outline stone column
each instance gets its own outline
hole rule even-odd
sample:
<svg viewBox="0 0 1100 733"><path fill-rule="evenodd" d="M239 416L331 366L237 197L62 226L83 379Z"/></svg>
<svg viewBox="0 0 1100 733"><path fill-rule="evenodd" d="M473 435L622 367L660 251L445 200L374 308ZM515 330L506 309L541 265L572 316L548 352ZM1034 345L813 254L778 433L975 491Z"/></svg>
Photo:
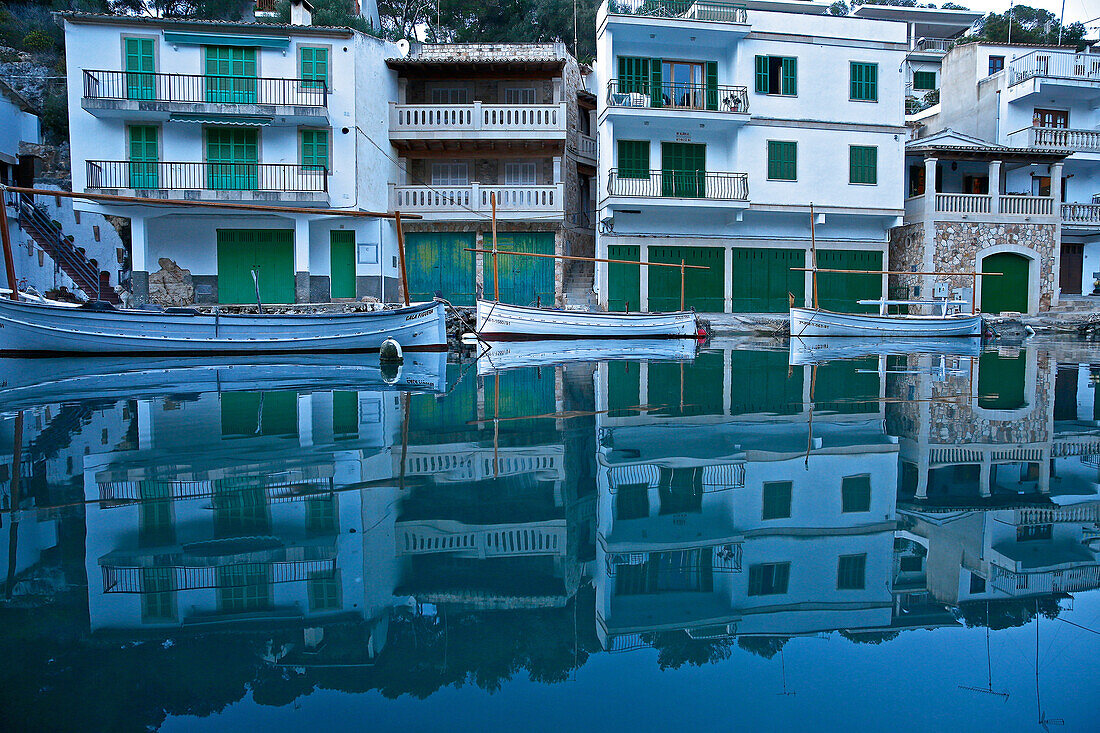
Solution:
<svg viewBox="0 0 1100 733"><path fill-rule="evenodd" d="M313 445L313 393L307 393L305 394L299 394L297 398L298 422L299 443L301 447L309 447Z"/></svg>
<svg viewBox="0 0 1100 733"><path fill-rule="evenodd" d="M649 266L639 266L640 273L639 274L639 300L638 309L643 312L648 311L649 270ZM648 243L640 243L639 252L640 261L649 262Z"/></svg>
<svg viewBox="0 0 1100 733"><path fill-rule="evenodd" d="M990 206L990 210L992 214L1000 214L1000 184L1002 165L1002 161L990 161L989 166L988 180L989 192L991 197Z"/></svg>
<svg viewBox="0 0 1100 733"><path fill-rule="evenodd" d="M925 158L925 178L924 249L921 260L921 269L927 272L935 271L936 203L936 175L938 159L934 157ZM921 284L921 297L926 298L930 296L934 276L928 275L919 276L918 280Z"/></svg>
<svg viewBox="0 0 1100 733"><path fill-rule="evenodd" d="M147 261L147 245L146 222L145 218L131 217L131 288L135 306L143 305L149 302L149 275Z"/></svg>
<svg viewBox="0 0 1100 733"><path fill-rule="evenodd" d="M1058 162L1050 165L1051 191L1051 196L1053 200L1054 215L1060 217L1060 206L1062 202L1061 185L1064 162Z"/></svg>
<svg viewBox="0 0 1100 733"><path fill-rule="evenodd" d="M982 498L989 498L991 495L991 481L992 467L991 460L988 456L984 456L980 465L979 480L979 493Z"/></svg>
<svg viewBox="0 0 1100 733"><path fill-rule="evenodd" d="M925 158L925 182L924 189L927 219L931 219L935 211L936 175L938 159L934 157Z"/></svg>
<svg viewBox="0 0 1100 733"><path fill-rule="evenodd" d="M295 274L295 303L310 303L310 263L309 220L304 217L297 217L294 222L294 252Z"/></svg>

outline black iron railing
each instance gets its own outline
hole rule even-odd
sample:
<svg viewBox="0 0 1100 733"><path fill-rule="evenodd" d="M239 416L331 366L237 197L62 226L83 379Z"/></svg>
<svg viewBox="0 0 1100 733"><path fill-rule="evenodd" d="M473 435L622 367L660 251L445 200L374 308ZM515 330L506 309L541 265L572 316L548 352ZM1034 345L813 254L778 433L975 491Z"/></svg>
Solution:
<svg viewBox="0 0 1100 733"><path fill-rule="evenodd" d="M613 78L608 84L607 104L612 107L662 108L704 110L737 113L749 113L749 102L747 88L743 86L693 84L668 81L653 83L642 81L621 81Z"/></svg>
<svg viewBox="0 0 1100 733"><path fill-rule="evenodd" d="M668 18L681 18L689 20L717 21L731 23L747 23L747 11L744 5L732 3L725 0L608 0L608 13L615 14Z"/></svg>
<svg viewBox="0 0 1100 733"><path fill-rule="evenodd" d="M608 183L608 193L613 196L690 198L719 200L748 201L748 182L746 173L658 170L642 171L611 168Z"/></svg>
<svg viewBox="0 0 1100 733"><path fill-rule="evenodd" d="M274 163L167 162L119 161L87 161L87 186L94 188L149 190L235 190L301 192L327 192L328 169L320 166Z"/></svg>
<svg viewBox="0 0 1100 733"><path fill-rule="evenodd" d="M216 104L271 104L312 107L326 107L328 94L327 83L322 80L246 77L219 75L198 75L98 70L85 70L83 75L84 83L84 98L91 99L205 103Z"/></svg>

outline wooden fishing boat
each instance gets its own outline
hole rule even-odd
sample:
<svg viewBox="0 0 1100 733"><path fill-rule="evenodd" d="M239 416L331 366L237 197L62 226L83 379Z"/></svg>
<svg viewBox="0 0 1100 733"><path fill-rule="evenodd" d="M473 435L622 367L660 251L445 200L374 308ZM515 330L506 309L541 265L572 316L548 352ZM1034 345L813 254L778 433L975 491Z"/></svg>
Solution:
<svg viewBox="0 0 1100 733"><path fill-rule="evenodd" d="M790 332L793 337L861 337L879 338L883 337L928 338L982 336L982 319L980 314L961 313L942 315L892 315L841 313L816 308L790 307ZM914 301L884 301L888 305L912 304Z"/></svg>
<svg viewBox="0 0 1100 733"><path fill-rule="evenodd" d="M192 309L168 309L164 311L121 310L99 303L92 307L71 307L58 304L18 301L0 297L0 354L77 354L102 353L155 355L160 354L241 354L378 350L385 339L393 338L406 350L443 350L447 345L444 304L438 301L385 310L346 313L202 314Z"/></svg>
<svg viewBox="0 0 1100 733"><path fill-rule="evenodd" d="M636 313L573 311L519 306L486 300L477 300L476 331L483 340L492 341L555 339L651 339L655 338L694 339L698 336L698 321L695 313L691 311L664 313Z"/></svg>

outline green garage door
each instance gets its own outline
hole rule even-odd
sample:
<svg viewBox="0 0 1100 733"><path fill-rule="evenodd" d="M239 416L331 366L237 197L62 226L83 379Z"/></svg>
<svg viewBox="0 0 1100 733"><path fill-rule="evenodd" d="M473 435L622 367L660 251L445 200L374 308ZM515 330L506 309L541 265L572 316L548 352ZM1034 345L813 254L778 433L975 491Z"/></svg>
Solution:
<svg viewBox="0 0 1100 733"><path fill-rule="evenodd" d="M818 273L818 306L825 309L840 312L877 312L877 306L869 305L858 305L857 301L863 299L876 299L881 297L882 276L870 274ZM824 269L839 269L879 271L883 269L882 252L831 250L817 250L817 266Z"/></svg>
<svg viewBox="0 0 1100 733"><path fill-rule="evenodd" d="M218 229L217 237L218 297L220 303L256 303L256 293L252 273L254 269L258 278L262 303L295 303L295 282L293 246L294 230L228 230Z"/></svg>
<svg viewBox="0 0 1100 733"><path fill-rule="evenodd" d="M534 305L539 302L544 306L553 306L555 301L554 282L554 260L550 258L511 256L504 255L498 258L500 297L501 302L519 305ZM503 250L541 254L554 254L554 234L549 232L498 234L497 241L498 249ZM492 295L492 255L484 255L485 295ZM491 249L491 237L484 242Z"/></svg>
<svg viewBox="0 0 1100 733"><path fill-rule="evenodd" d="M720 248L688 247L649 247L649 261L679 265L682 259L687 265L697 265L709 268L705 270L686 270L684 274L685 308L692 308L700 312L724 312L724 250ZM680 311L681 293L681 274L679 268L661 267L650 267L649 272L649 294L648 309L653 312Z"/></svg>
<svg viewBox="0 0 1100 733"><path fill-rule="evenodd" d="M475 247L475 235L471 233L410 233L405 236L406 255L410 297L414 301L432 300L436 291L440 291L445 299L456 305L474 305L476 291L475 268L475 254L464 250Z"/></svg>
<svg viewBox="0 0 1100 733"><path fill-rule="evenodd" d="M607 265L608 311L617 311L640 310L640 266L610 263ZM636 245L609 245L607 258L634 261L640 261L640 247Z"/></svg>
<svg viewBox="0 0 1100 733"><path fill-rule="evenodd" d="M1028 289L1029 260L1025 257L1010 253L998 253L984 258L981 262L981 272L1003 272L1003 276L983 278L981 302L980 306L983 313L995 314L1009 311L1027 313L1029 296Z"/></svg>
<svg viewBox="0 0 1100 733"><path fill-rule="evenodd" d="M805 254L803 250L788 249L734 248L732 252L732 311L754 313L777 312L787 312L789 308L788 292L794 295L796 304L800 305L804 303L805 276L803 272L790 269L805 266Z"/></svg>

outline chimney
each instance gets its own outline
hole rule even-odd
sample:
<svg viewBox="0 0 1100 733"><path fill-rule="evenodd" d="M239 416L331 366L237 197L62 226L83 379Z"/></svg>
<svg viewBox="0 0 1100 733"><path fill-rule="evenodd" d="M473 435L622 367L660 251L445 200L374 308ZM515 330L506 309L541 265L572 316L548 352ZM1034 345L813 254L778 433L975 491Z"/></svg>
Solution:
<svg viewBox="0 0 1100 733"><path fill-rule="evenodd" d="M290 21L291 25L299 25L306 26L311 25L313 6L306 0L290 0Z"/></svg>

